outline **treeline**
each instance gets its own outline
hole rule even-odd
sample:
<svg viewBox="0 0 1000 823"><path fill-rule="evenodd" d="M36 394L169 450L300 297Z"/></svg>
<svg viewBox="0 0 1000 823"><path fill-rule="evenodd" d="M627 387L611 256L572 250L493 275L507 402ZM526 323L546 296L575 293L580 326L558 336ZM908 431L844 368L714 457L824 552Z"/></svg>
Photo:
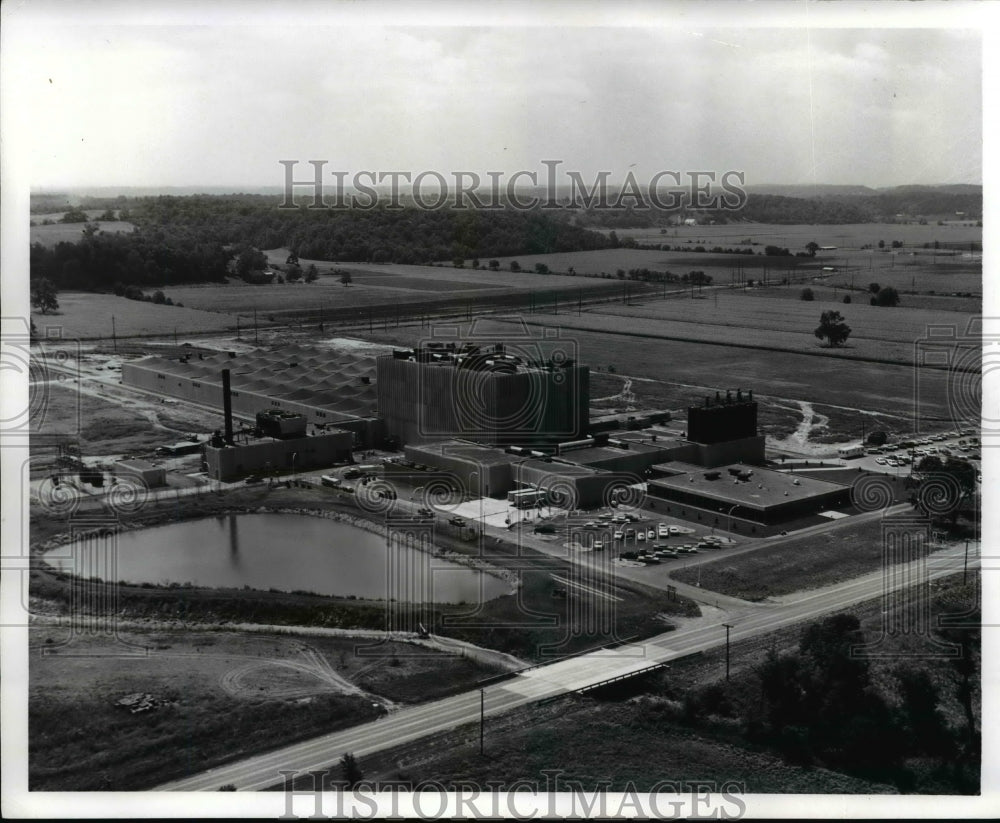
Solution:
<svg viewBox="0 0 1000 823"><path fill-rule="evenodd" d="M338 262L349 261L418 264L439 260L600 249L611 245L605 237L536 211L451 209L425 210L412 208L338 209L278 209L279 198L265 196L242 195L227 197L168 197L146 198L136 201L131 213L140 226L185 226L203 233L205 237L264 249L286 247L302 258Z"/></svg>
<svg viewBox="0 0 1000 823"><path fill-rule="evenodd" d="M743 207L738 210L678 208L671 209L635 208L627 198L621 210L593 209L578 211L576 221L579 225L609 228L650 228L664 225L667 220L693 216L701 223L712 221L719 224L738 222L755 222L777 224L844 224L878 222L893 222L899 214L910 220L923 216L934 219L943 216L953 218L960 212L963 220L976 221L982 218L982 190L957 193L929 189L907 188L878 194L843 194L803 198L771 194L749 193Z"/></svg>
<svg viewBox="0 0 1000 823"><path fill-rule="evenodd" d="M87 225L81 241L76 243L60 242L50 249L35 243L30 247L30 275L33 282L48 280L58 288L98 291L121 291L121 287L165 286L197 282L224 281L229 254L221 243L205 240L198 233L175 229L170 231L155 229L126 234L99 232L96 226Z"/></svg>
<svg viewBox="0 0 1000 823"><path fill-rule="evenodd" d="M980 633L977 613L970 613L960 628L937 628L919 641L927 644L926 657L900 650L896 664L873 665L886 651L872 638L866 638L855 615L834 615L804 629L797 650L781 654L772 650L756 668L738 678L694 689L684 693L679 717L692 725L739 731L749 744L776 751L792 764L823 767L896 786L901 792L968 793L978 792L981 739L977 716ZM937 607L948 614L959 614L970 606L971 588L938 600ZM937 654L943 661L935 667L927 665Z"/></svg>
<svg viewBox="0 0 1000 823"><path fill-rule="evenodd" d="M161 286L192 282L223 281L235 249L250 247L259 249L288 248L301 258L329 261L381 262L420 264L437 260L602 249L612 244L605 236L553 219L541 212L395 209L349 210L295 208L278 209L279 197L238 195L230 196L158 197L129 201L130 216L139 228L132 234L107 234L88 224L80 243L61 243L49 250L37 243L31 250L31 278L47 278L60 288L95 290L112 289L114 285Z"/></svg>

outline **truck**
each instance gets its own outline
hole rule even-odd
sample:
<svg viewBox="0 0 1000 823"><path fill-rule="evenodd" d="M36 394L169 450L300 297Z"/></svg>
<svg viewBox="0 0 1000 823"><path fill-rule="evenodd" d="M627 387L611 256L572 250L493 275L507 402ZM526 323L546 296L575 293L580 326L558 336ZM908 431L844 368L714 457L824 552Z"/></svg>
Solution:
<svg viewBox="0 0 1000 823"><path fill-rule="evenodd" d="M846 459L864 456L865 450L861 444L847 446L838 448L838 457L842 459Z"/></svg>

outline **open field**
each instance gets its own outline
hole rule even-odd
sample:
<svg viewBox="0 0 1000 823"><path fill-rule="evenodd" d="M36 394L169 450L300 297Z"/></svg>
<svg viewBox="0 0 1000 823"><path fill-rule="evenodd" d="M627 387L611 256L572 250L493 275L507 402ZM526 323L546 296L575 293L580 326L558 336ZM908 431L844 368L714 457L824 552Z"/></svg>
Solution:
<svg viewBox="0 0 1000 823"><path fill-rule="evenodd" d="M112 317L115 332L119 337L179 333L190 333L224 331L235 327L235 319L226 316L198 310L193 308L154 304L150 302L133 300L109 294L82 292L60 292L58 296L59 306L57 312L43 315L33 311L32 317L41 335L46 336L46 328L60 329L64 340L81 339L112 338ZM172 298L173 290L168 288L165 295Z"/></svg>
<svg viewBox="0 0 1000 823"><path fill-rule="evenodd" d="M581 316L561 317L560 322L565 328L596 330L628 330L635 333L737 346L762 346L801 352L812 351L835 357L872 359L912 364L915 341L926 338L929 325L950 323L964 330L970 319L968 315L907 308L884 308L861 304L844 305L819 301L778 301L749 292L724 292L701 299L677 298L664 300L647 297L632 305L611 304L590 308ZM830 309L842 312L853 332L845 345L832 349L813 335L822 312Z"/></svg>
<svg viewBox="0 0 1000 823"><path fill-rule="evenodd" d="M496 672L472 661L399 642L386 643L378 657L359 657L356 647L372 641L346 637L302 636L224 631L196 632L174 629L120 629L117 640L107 637L72 638L66 628L40 625L31 630L32 655L29 680L30 780L32 790L137 790L247 754L376 718L396 701L419 702L470 688L475 681ZM132 693L152 694L159 706L135 715L115 702Z"/></svg>
<svg viewBox="0 0 1000 823"><path fill-rule="evenodd" d="M75 243L81 241L84 223L71 223L67 224L55 223L51 225L35 225L30 227L29 242L33 244L38 243L48 248L52 248L61 242ZM135 230L135 225L129 222L119 221L100 221L99 226L99 232L118 233L129 233ZM46 216L38 215L31 218L39 223ZM60 214L48 219L58 219L63 216ZM98 211L94 214L103 213Z"/></svg>
<svg viewBox="0 0 1000 823"><path fill-rule="evenodd" d="M967 222L945 221L946 225L893 224L877 223L808 225L793 225L746 223L668 227L663 234L660 228L615 229L619 238L631 237L642 244L667 243L674 245L688 243L715 246L734 247L742 245L741 240L749 239L762 247L773 244L788 248L793 252L803 250L807 243L815 242L822 246L836 246L840 249L858 249L865 245L877 246L879 240L884 240L888 247L893 240L899 240L906 246L921 246L926 242L959 243L982 242L983 227L969 226ZM593 229L610 234L610 229Z"/></svg>
<svg viewBox="0 0 1000 823"><path fill-rule="evenodd" d="M801 297L802 288L806 285L813 291L814 301L838 304L837 310L843 313L853 306L870 306L871 293L867 291L868 277L863 277L858 282L864 281L863 286L847 287L833 285L831 278L817 278L807 284L796 284L791 286L755 287L744 291L757 297L775 300L802 302ZM914 293L897 288L900 293L900 305L890 310L918 309L933 312L957 313L968 315L978 315L982 313L983 300L980 296L965 297L937 294ZM891 280L880 278L880 287L892 285ZM844 296L850 296L851 304L844 304Z"/></svg>
<svg viewBox="0 0 1000 823"><path fill-rule="evenodd" d="M344 310L377 307L392 312L397 310L403 314L433 309L443 304L489 308L498 296L511 296L530 301L533 292L562 290L566 301L582 295L616 292L615 284L587 278L505 271L493 272L482 269L384 264L339 263L299 260L304 268L315 262L320 277L312 283L299 282L253 285L234 279L225 284L186 285L165 290L165 295L197 309L249 316L256 310L259 319L307 313L315 317L325 311L331 318ZM345 286L333 269L351 272L352 282ZM277 256L283 263L286 253L281 249Z"/></svg>
<svg viewBox="0 0 1000 823"><path fill-rule="evenodd" d="M752 601L760 601L772 597L834 584L881 568L883 547L880 521L876 519L834 526L823 533L789 539L729 558L722 558L693 569L683 569L671 574L678 581L694 584L699 580L702 588Z"/></svg>

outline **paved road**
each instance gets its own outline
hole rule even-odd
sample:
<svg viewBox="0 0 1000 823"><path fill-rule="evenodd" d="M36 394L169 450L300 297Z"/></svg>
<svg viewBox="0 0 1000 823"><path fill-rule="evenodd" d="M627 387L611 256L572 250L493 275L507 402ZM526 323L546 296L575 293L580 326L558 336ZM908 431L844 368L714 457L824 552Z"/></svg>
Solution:
<svg viewBox="0 0 1000 823"><path fill-rule="evenodd" d="M161 791L214 791L224 784L233 784L240 790L260 790L281 782L281 770L299 772L332 768L347 751L360 757L480 720L480 689L418 706L405 708L376 721L329 734L220 767L157 787ZM659 635L643 642L597 651L526 670L507 680L485 687L482 691L486 716L494 716L536 701L570 692L608 679L725 644L725 630L722 623L696 626ZM886 580L881 570L767 609L752 609L726 618L733 627L730 639L737 641L764 634L878 597L886 591L902 588L915 577L916 565ZM962 570L964 549L951 549L932 555L926 566L930 580ZM978 565L978 558L969 562Z"/></svg>

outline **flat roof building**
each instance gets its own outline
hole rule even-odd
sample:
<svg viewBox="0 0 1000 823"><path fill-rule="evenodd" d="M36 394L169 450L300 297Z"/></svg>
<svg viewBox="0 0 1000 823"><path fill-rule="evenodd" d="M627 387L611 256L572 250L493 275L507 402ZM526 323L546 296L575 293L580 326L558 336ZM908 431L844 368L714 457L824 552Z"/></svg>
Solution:
<svg viewBox="0 0 1000 823"><path fill-rule="evenodd" d="M832 482L740 464L734 464L707 470L703 469L651 480L646 484L649 497L670 502L676 510L666 507L665 513L688 517L685 507L689 507L764 524L774 524L846 505L850 503L850 487Z"/></svg>

